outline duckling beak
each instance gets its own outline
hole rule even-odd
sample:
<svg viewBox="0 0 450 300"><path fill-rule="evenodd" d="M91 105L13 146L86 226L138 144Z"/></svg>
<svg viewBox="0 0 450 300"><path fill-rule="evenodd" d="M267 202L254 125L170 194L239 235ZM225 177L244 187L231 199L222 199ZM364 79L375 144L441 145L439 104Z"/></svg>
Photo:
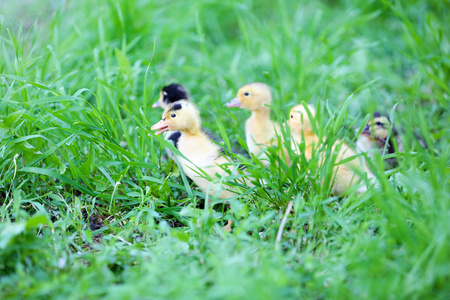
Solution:
<svg viewBox="0 0 450 300"><path fill-rule="evenodd" d="M370 125L369 127L368 123L364 128L362 132L361 133L361 134L366 135L371 135Z"/></svg>
<svg viewBox="0 0 450 300"><path fill-rule="evenodd" d="M158 135L164 132L169 131L169 127L166 125L165 124L164 120L162 120L152 126L151 129L152 130L159 130L154 134Z"/></svg>
<svg viewBox="0 0 450 300"><path fill-rule="evenodd" d="M160 101L159 100L153 104L152 107L152 108L156 108L161 107Z"/></svg>
<svg viewBox="0 0 450 300"><path fill-rule="evenodd" d="M240 107L241 105L241 104L238 99L237 97L233 99L230 102L226 103L226 106L229 107Z"/></svg>

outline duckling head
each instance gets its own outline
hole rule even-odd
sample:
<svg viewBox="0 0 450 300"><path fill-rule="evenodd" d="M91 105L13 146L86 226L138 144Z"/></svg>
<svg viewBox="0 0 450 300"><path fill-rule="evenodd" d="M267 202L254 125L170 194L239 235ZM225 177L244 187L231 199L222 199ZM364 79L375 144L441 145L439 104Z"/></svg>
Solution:
<svg viewBox="0 0 450 300"><path fill-rule="evenodd" d="M170 104L180 100L186 100L188 99L188 95L186 91L182 85L173 83L173 84L168 85L163 87L161 91L160 92L160 96L158 100L154 103L152 107L155 108L160 107L164 109Z"/></svg>
<svg viewBox="0 0 450 300"><path fill-rule="evenodd" d="M256 82L245 85L238 90L237 97L226 103L226 107L238 107L247 109L252 111L256 111L265 108L267 108L263 105L270 105L272 98L270 88L266 84Z"/></svg>
<svg viewBox="0 0 450 300"><path fill-rule="evenodd" d="M368 122L361 133L362 135L366 135L371 136L373 131L374 136L381 139L385 140L387 139L392 128L392 125L388 117L378 112L374 112L373 117L373 121L369 120Z"/></svg>
<svg viewBox="0 0 450 300"><path fill-rule="evenodd" d="M313 135L313 128L307 112L304 106L301 104L295 106L291 109L288 121L286 123L290 128L292 133L301 135L302 133L305 135ZM316 116L316 111L314 107L308 104L308 108L313 118Z"/></svg>
<svg viewBox="0 0 450 300"><path fill-rule="evenodd" d="M182 100L168 105L162 115L162 120L157 123L150 128L153 130L158 130L155 134L157 135L167 131L176 131L187 132L193 134L197 133L200 129L201 123L200 115L198 110L193 103L185 100Z"/></svg>

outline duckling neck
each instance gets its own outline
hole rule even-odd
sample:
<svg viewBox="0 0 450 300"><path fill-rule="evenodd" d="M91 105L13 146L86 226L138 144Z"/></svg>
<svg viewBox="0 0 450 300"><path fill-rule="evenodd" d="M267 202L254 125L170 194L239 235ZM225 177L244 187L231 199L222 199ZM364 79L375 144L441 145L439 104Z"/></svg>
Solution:
<svg viewBox="0 0 450 300"><path fill-rule="evenodd" d="M269 119L270 117L270 108L268 107L262 106L261 108L254 110L252 110L252 114L251 117L257 119L262 119L260 120Z"/></svg>
<svg viewBox="0 0 450 300"><path fill-rule="evenodd" d="M187 135L194 136L196 136L201 135L202 131L201 133L201 127L199 126L194 126L190 128L183 131L182 132Z"/></svg>
<svg viewBox="0 0 450 300"><path fill-rule="evenodd" d="M302 142L304 141L305 145L318 144L320 140L319 140L318 136L311 132L303 132L303 135L301 131L300 133L295 132L294 134L293 132L294 140Z"/></svg>

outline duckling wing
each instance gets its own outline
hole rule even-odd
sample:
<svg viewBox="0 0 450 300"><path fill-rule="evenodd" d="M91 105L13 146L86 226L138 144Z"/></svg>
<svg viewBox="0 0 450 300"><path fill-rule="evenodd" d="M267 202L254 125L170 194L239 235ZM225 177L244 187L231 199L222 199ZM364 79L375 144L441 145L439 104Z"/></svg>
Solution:
<svg viewBox="0 0 450 300"><path fill-rule="evenodd" d="M234 160L232 155L229 154L223 147L223 141L210 132L209 130L202 128L202 132L212 141L220 147L219 152L222 156L223 155L227 156L230 160ZM248 158L250 158L250 157L246 151L240 150L233 148L231 149L231 153L242 155Z"/></svg>

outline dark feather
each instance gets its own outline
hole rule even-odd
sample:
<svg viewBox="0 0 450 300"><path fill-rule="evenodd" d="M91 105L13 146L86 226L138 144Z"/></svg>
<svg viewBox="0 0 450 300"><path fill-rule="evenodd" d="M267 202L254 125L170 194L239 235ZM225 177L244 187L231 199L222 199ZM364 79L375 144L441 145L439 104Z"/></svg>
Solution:
<svg viewBox="0 0 450 300"><path fill-rule="evenodd" d="M175 147L178 149L178 142L181 135L181 132L179 131L173 131L175 132L171 132L169 136L168 135L167 139L172 141Z"/></svg>
<svg viewBox="0 0 450 300"><path fill-rule="evenodd" d="M167 86L164 86L162 90L165 94L165 96L163 92L163 101L168 104L170 104L180 100L187 100L189 99L188 95L186 91L182 85L173 83Z"/></svg>
<svg viewBox="0 0 450 300"><path fill-rule="evenodd" d="M168 111L169 112L180 110L182 109L182 105L180 103L176 103L172 105Z"/></svg>

